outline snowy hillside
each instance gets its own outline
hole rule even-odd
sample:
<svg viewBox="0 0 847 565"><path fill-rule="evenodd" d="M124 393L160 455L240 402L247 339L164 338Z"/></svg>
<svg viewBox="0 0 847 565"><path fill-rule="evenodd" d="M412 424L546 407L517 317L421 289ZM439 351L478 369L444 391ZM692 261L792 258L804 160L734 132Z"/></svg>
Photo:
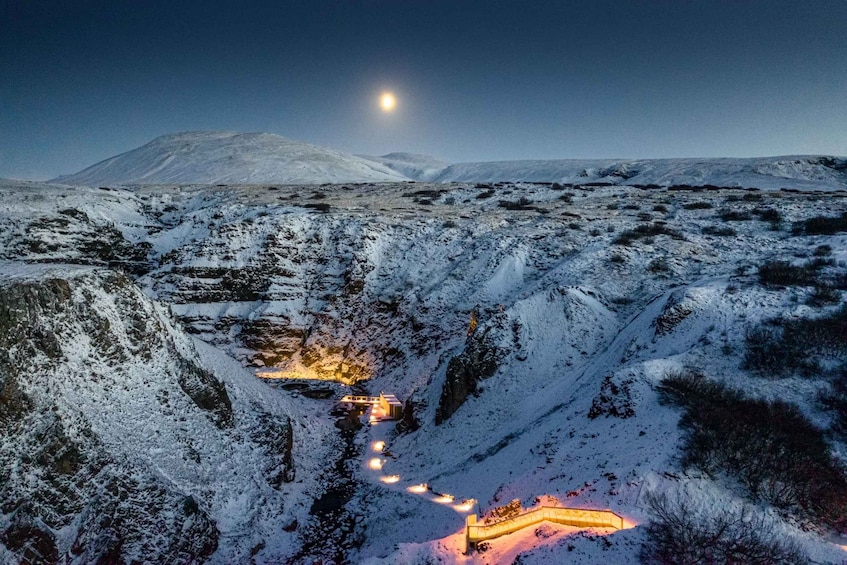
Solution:
<svg viewBox="0 0 847 565"><path fill-rule="evenodd" d="M431 156L408 153L391 153L380 157L351 155L265 133L187 132L162 136L141 147L103 161L77 173L56 178L51 182L85 186L159 184L303 184L415 181L447 183L454 182L553 182L571 184L603 183L616 185L669 187L679 185L754 188L773 190L788 188L804 190L847 190L847 159L820 156L778 157L738 159L556 160L509 161L449 164Z"/></svg>
<svg viewBox="0 0 847 565"><path fill-rule="evenodd" d="M284 558L294 553L296 536L279 531L279 526L304 519L305 485L292 483L297 473L313 476L320 449L303 458L291 434L299 434L298 442L311 443L313 433L299 423L292 426L289 415L302 419L284 398L264 394L264 388L229 358L184 334L161 306L149 301L123 274L94 268L65 265L47 266L0 262L0 304L2 331L0 394L0 521L2 562L187 562L197 560L224 563L243 561L259 546L270 560Z"/></svg>
<svg viewBox="0 0 847 565"><path fill-rule="evenodd" d="M636 186L655 185L665 187L680 185L755 188L773 190L792 188L807 190L845 190L847 186L847 159L813 156L777 157L742 159L671 159L639 160L565 160L462 163L451 165L436 175L428 175L427 180L438 182L496 182L500 181L553 182L577 184L600 183Z"/></svg>
<svg viewBox="0 0 847 565"><path fill-rule="evenodd" d="M380 182L404 180L405 177L378 163L322 147L289 140L276 135L263 133L203 132L186 132L162 136L141 147L103 161L75 174L59 177L53 181L64 184L96 186L104 185L157 184L293 184L297 183L314 184L338 182Z"/></svg>
<svg viewBox="0 0 847 565"><path fill-rule="evenodd" d="M66 288L63 299L29 323L4 347L16 356L0 358L44 409L22 430L8 424L9 386L0 391L0 462L39 458L31 442L40 416L89 423L91 450L134 465L135 473L173 497L192 495L206 518L185 522L185 537L169 522L161 536L136 542L183 548L218 531L217 547L203 553L212 561L238 560L255 549L257 563L329 561L359 563L631 563L655 550L675 515L689 519L686 537L670 532L694 551L713 533L712 553L740 533L715 526L739 516L772 561L838 563L847 556L847 339L847 201L843 193L803 193L792 179L784 191L499 183L481 187L475 182L312 186L140 186L125 190L10 183L0 188L0 267L7 296L41 295L30 288ZM465 555L465 518L471 512L488 521L541 505L613 510L623 518L622 530L541 524L487 542ZM39 489L19 478L2 495L0 556L15 555L49 537L62 552L72 536L52 517L57 505L39 504L13 515L7 509ZM294 481L276 489L267 482L270 459L254 432L258 412L292 419ZM206 369L226 388L235 427L218 427L214 416L227 402L194 403L178 384L180 358ZM408 401L402 422L371 422L339 406L335 399L348 392L377 395L383 390ZM163 436L137 433L101 407L112 403ZM101 531L73 511L61 515L88 539ZM155 363L149 377L137 370L149 354ZM64 357L26 352L53 351L57 342ZM52 273L46 263L75 264ZM689 562L721 560L707 552ZM752 562L748 554L734 553L734 562ZM226 355L268 380L257 379ZM165 405L155 393L168 389Z"/></svg>

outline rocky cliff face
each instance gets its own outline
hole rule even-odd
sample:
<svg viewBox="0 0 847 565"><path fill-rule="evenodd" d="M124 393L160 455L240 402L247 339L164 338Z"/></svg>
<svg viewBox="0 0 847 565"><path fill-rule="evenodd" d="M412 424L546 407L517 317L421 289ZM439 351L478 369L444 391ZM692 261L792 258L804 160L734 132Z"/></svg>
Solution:
<svg viewBox="0 0 847 565"><path fill-rule="evenodd" d="M403 247L414 245L413 236L406 227L390 224L381 219L352 224L348 217L315 213L272 215L226 220L226 211L203 240L184 244L166 255L159 271L146 278L153 293L174 305L174 310L200 337L226 349L254 367L276 367L294 374L351 383L367 379L390 366L402 365L413 347L429 347L444 339L442 328L427 321L418 310L420 297L385 268L402 260ZM448 311L451 320L457 315Z"/></svg>
<svg viewBox="0 0 847 565"><path fill-rule="evenodd" d="M281 493L276 490L293 477L291 424L284 415L263 409L258 398L248 410L243 398L234 403L224 383L202 364L189 341L159 307L147 300L128 278L120 273L65 267L49 269L5 265L4 271L24 271L0 281L0 541L7 560L30 562L127 562L131 561L182 562L211 559L221 543L221 502L229 488L281 506ZM266 487L246 484L231 475L221 482L214 464L221 455L209 451L225 445L234 457L265 471Z"/></svg>
<svg viewBox="0 0 847 565"><path fill-rule="evenodd" d="M501 316L492 324L477 332L477 311L474 310L468 335L463 351L448 362L445 378L435 415L435 424L439 425L457 411L469 396L477 391L479 381L491 377L496 371L506 353L505 349L498 348L494 343L493 334L502 329L502 325L505 317Z"/></svg>

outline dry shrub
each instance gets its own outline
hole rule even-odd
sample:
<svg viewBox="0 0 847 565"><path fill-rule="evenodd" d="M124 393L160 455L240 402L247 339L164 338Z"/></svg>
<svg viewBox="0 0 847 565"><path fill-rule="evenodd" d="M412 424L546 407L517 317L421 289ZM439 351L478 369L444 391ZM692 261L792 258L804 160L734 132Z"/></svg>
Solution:
<svg viewBox="0 0 847 565"><path fill-rule="evenodd" d="M644 563L691 565L706 563L742 563L750 565L791 564L806 564L808 560L796 543L783 539L776 533L774 520L760 513L750 506L714 508L707 512L701 509L696 509L678 494L670 497L663 493L648 492L644 497L653 516L647 527L647 539L642 547L641 558Z"/></svg>
<svg viewBox="0 0 847 565"><path fill-rule="evenodd" d="M681 371L668 374L659 386L660 401L684 407L685 411L679 425L684 431L683 464L715 477L724 474L738 481L754 500L764 500L783 510L812 520L821 525L841 531L847 530L847 478L841 466L831 453L821 430L808 421L796 406L787 402L748 398L742 392L710 380L695 372Z"/></svg>

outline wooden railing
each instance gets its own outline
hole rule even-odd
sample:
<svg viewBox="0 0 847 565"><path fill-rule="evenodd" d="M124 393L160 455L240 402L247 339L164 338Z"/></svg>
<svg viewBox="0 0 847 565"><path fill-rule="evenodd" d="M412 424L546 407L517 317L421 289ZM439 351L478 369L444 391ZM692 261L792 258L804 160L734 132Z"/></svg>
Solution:
<svg viewBox="0 0 847 565"><path fill-rule="evenodd" d="M344 395L340 400L341 403L370 404L375 404L379 402L379 397Z"/></svg>
<svg viewBox="0 0 847 565"><path fill-rule="evenodd" d="M623 518L612 511L606 510L595 510L542 506L517 516L489 524L476 523L477 515L467 515L466 526L466 550L476 547L476 543L511 533L544 521L548 521L576 527L599 527L619 529L623 529Z"/></svg>

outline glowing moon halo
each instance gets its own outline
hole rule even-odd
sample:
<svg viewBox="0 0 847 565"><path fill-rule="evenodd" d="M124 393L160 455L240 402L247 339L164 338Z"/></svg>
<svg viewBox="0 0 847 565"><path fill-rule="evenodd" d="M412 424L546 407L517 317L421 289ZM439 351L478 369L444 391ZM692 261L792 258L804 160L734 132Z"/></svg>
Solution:
<svg viewBox="0 0 847 565"><path fill-rule="evenodd" d="M379 103L381 108L384 112L389 112L393 111L396 106L396 99L393 93L389 92L385 92L381 94Z"/></svg>

